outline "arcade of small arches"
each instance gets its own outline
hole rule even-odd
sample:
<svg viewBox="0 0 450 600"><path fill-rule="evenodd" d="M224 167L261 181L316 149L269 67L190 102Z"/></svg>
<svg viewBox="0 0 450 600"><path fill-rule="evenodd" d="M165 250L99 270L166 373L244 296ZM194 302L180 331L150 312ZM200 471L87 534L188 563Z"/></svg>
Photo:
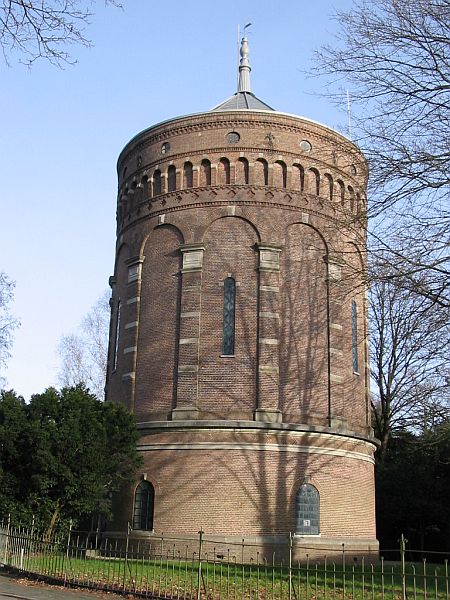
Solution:
<svg viewBox="0 0 450 600"><path fill-rule="evenodd" d="M239 185L267 186L282 190L286 189L321 197L354 215L362 215L365 209L365 200L353 186L345 183L340 177L335 178L328 172L321 173L316 167L306 167L296 162L289 166L282 159L269 163L265 158L257 158L253 163L243 156L233 162L224 156L215 164L205 157L197 166L188 160L178 167L172 163L165 169L158 167L151 174L145 170L142 176L133 178L119 194L118 213L119 221L142 202L148 201L167 193L194 188L204 188L210 186Z"/></svg>
<svg viewBox="0 0 450 600"><path fill-rule="evenodd" d="M319 535L320 531L320 494L316 487L308 482L304 482L296 489L295 496L295 503L296 533L300 535ZM146 480L142 480L136 487L134 495L132 524L133 530L144 531L154 531L155 490L153 484Z"/></svg>

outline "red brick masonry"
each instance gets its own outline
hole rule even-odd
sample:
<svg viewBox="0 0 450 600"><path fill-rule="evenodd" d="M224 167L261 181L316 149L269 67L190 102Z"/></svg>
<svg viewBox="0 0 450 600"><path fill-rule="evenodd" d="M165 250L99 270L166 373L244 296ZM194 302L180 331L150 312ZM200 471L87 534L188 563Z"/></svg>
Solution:
<svg viewBox="0 0 450 600"><path fill-rule="evenodd" d="M196 533L200 526L208 533L229 536L283 535L295 529L295 494L301 484L308 480L320 493L320 536L310 536L304 543L320 546L325 538L337 546L343 539L371 552L375 547L373 454L375 446L370 427L365 284L366 162L356 146L339 134L317 123L282 113L259 111L208 112L170 120L138 134L124 149L119 157L118 234L115 272L111 280L113 291L107 400L123 402L134 411L142 433L139 448L146 462L142 472L155 488L154 529L183 535ZM222 357L223 281L229 276L236 280L235 355ZM116 530L132 520L133 494L125 494L116 514ZM352 322L352 302L356 307L357 320ZM312 150L304 152L304 141L309 141Z"/></svg>

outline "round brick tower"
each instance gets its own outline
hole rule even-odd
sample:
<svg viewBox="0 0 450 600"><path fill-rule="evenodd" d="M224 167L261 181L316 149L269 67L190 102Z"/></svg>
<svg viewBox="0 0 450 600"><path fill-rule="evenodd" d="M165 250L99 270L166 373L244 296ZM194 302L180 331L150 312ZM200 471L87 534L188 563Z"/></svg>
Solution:
<svg viewBox="0 0 450 600"><path fill-rule="evenodd" d="M171 119L139 133L125 146L118 160L119 184L115 273L110 280L113 292L107 391L107 400L124 403L136 416L144 465L130 493L124 496L116 510L115 530L124 530L129 522L136 536L148 537L161 531L182 536L196 535L201 526L206 533L229 540L251 539L262 544L283 541L293 532L295 549L342 550L342 543L357 553L376 552L374 501L374 443L370 423L365 286L365 219L367 166L359 149L344 136L314 121L275 111L251 93L247 39L242 38L239 91L211 111Z"/></svg>

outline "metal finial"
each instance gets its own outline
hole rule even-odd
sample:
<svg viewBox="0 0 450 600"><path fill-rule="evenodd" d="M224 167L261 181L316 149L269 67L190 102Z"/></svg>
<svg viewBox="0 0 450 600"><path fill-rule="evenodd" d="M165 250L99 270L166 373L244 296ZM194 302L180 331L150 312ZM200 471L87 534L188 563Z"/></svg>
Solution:
<svg viewBox="0 0 450 600"><path fill-rule="evenodd" d="M245 35L245 31L252 23L248 23L244 28L244 35L241 41L240 56L241 56L239 68L239 81L238 92L251 92L250 77L250 73L251 69L249 59L249 49L248 40Z"/></svg>

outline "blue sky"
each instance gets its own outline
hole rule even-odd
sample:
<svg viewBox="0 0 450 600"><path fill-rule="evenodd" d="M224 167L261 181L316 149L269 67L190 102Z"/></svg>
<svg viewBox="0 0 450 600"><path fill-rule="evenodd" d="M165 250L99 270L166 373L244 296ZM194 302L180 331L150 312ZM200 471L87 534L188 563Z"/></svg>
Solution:
<svg viewBox="0 0 450 600"><path fill-rule="evenodd" d="M89 49L73 47L72 52L78 63L62 70L40 61L30 69L13 63L11 67L0 64L1 87L0 170L2 184L1 205L0 269L17 282L13 312L21 321L5 375L8 386L27 398L57 383L58 358L56 349L61 335L75 330L83 317L106 288L114 265L116 190L116 162L119 152L131 137L148 126L171 117L207 110L233 94L236 86L237 24L253 23L249 33L252 88L256 95L278 110L305 116L344 131L346 122L344 97L341 112L316 94L322 92L322 82L303 73L311 67L313 49L332 40L337 26L332 18L333 10L350 8L350 0L285 1L281 2L229 0L225 3L174 0L164 5L146 0L124 0L124 10L104 6L101 1L94 5L96 13L87 32L95 46Z"/></svg>

